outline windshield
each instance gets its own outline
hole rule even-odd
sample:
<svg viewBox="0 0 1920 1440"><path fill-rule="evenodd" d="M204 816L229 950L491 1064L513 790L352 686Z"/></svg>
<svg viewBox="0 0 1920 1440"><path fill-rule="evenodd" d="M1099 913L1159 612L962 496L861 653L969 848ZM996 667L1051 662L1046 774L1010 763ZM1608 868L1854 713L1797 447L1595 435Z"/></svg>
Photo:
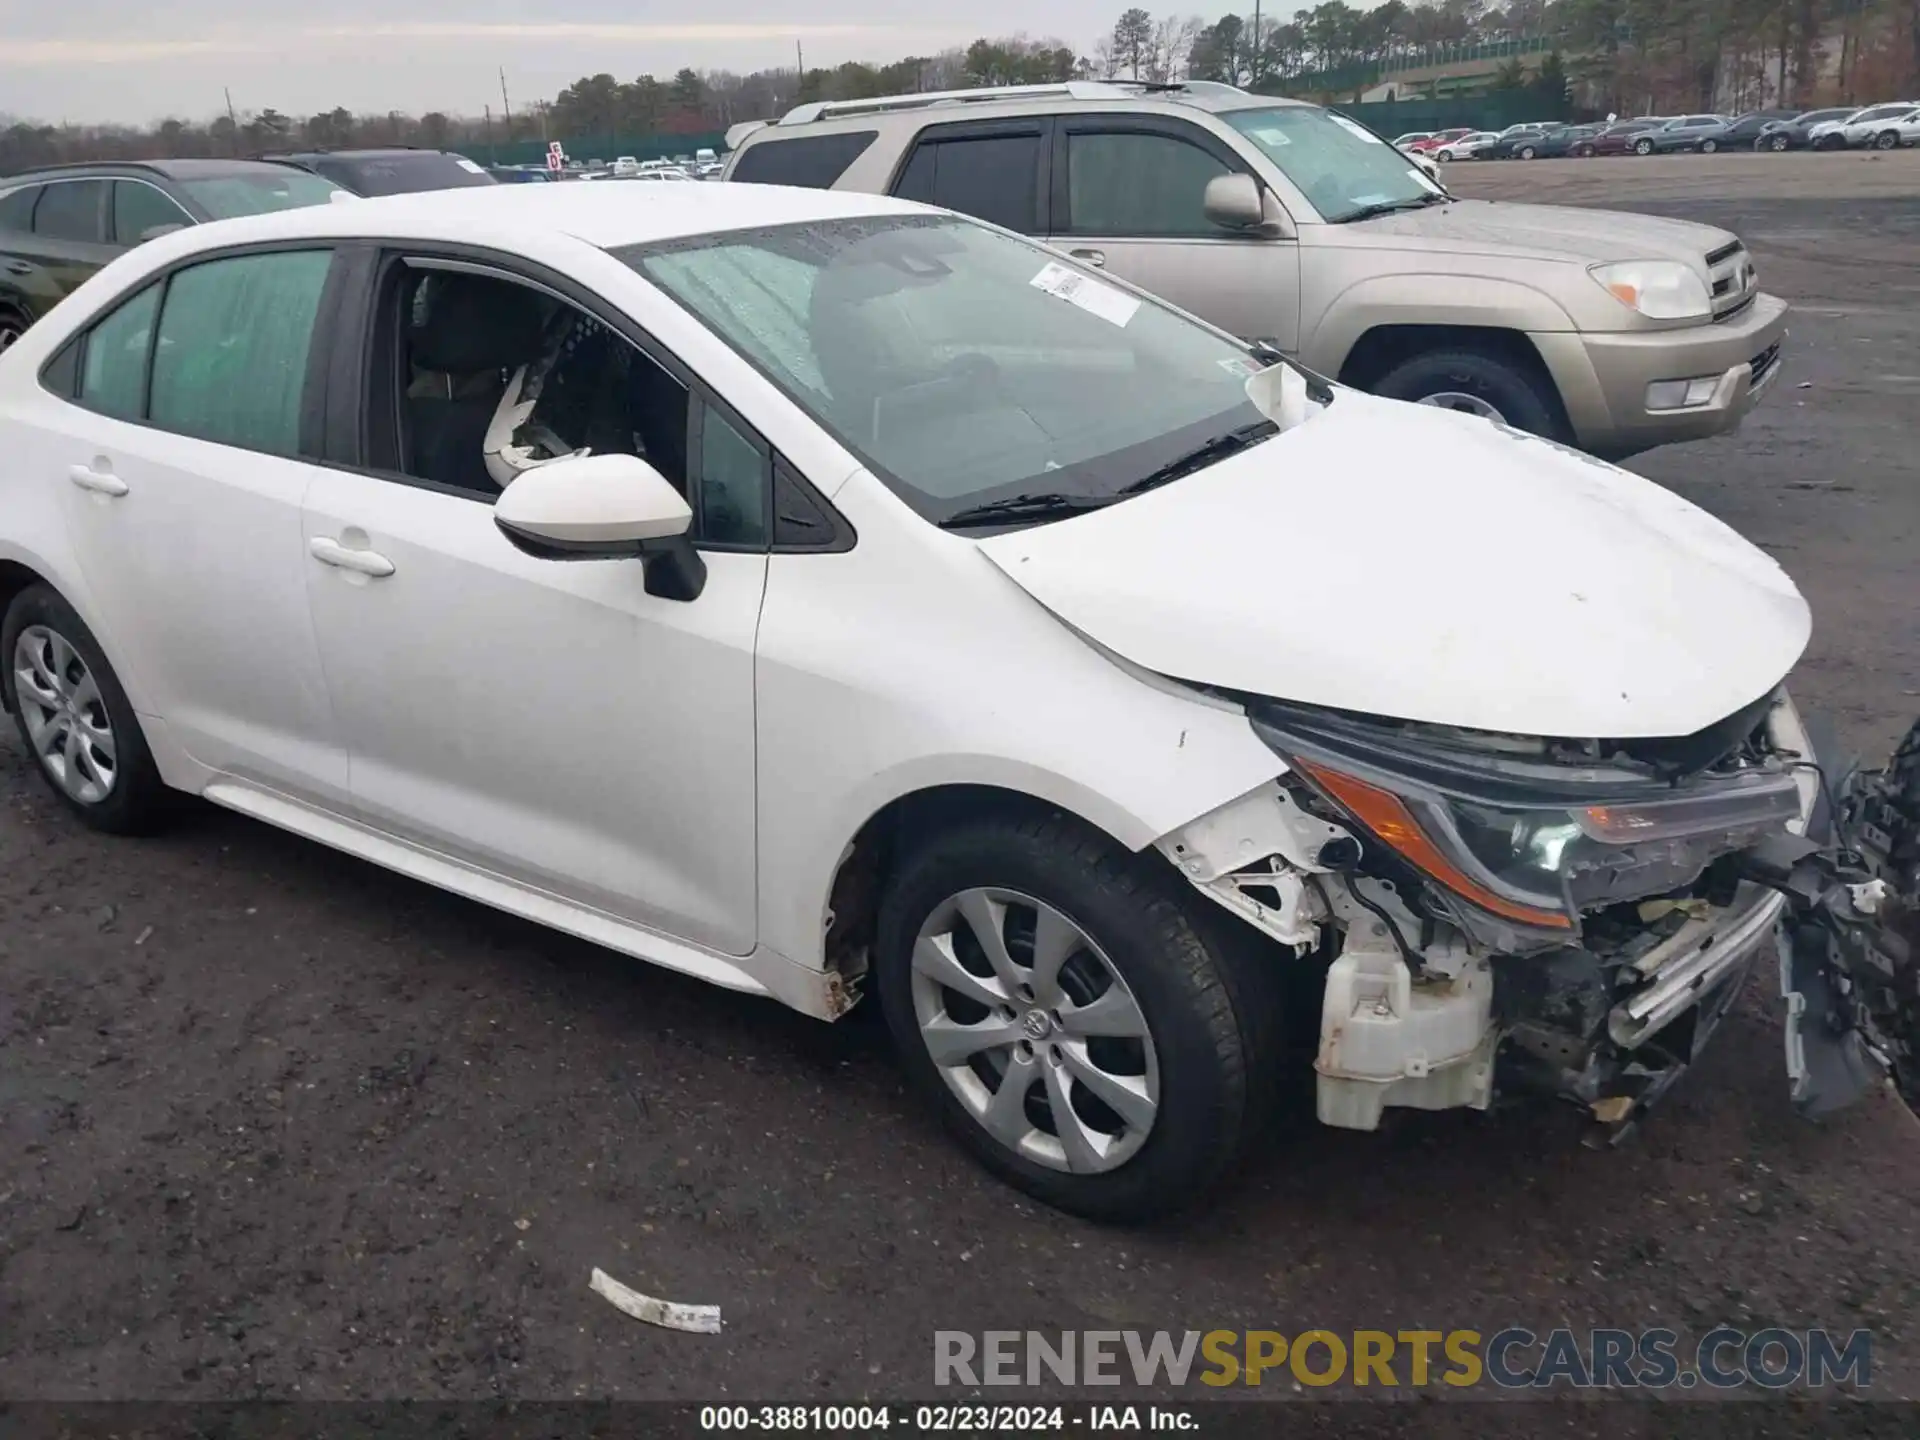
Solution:
<svg viewBox="0 0 1920 1440"><path fill-rule="evenodd" d="M1220 117L1245 134L1308 199L1324 219L1336 223L1398 203L1423 203L1438 193L1435 186L1400 152L1354 120L1319 107L1302 105L1224 111Z"/></svg>
<svg viewBox="0 0 1920 1440"><path fill-rule="evenodd" d="M478 165L465 158L438 152L415 152L362 157L325 157L314 162L319 171L363 196L374 197L460 187L493 185L497 182Z"/></svg>
<svg viewBox="0 0 1920 1440"><path fill-rule="evenodd" d="M325 203L339 187L319 176L291 168L243 172L215 177L176 180L178 187L214 220L242 217Z"/></svg>
<svg viewBox="0 0 1920 1440"><path fill-rule="evenodd" d="M1118 499L1204 448L1252 444L1274 430L1246 396L1246 379L1264 367L1245 347L1159 304L1071 266L1042 248L959 217L902 215L866 217L721 234L613 252L709 325L929 520L962 524L967 511L1040 497L1064 512Z"/></svg>

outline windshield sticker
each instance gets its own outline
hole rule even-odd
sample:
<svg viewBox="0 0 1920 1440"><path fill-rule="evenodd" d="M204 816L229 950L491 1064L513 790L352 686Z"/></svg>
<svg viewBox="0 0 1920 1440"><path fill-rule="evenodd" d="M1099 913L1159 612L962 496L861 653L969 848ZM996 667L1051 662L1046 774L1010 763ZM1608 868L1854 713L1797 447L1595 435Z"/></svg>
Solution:
<svg viewBox="0 0 1920 1440"><path fill-rule="evenodd" d="M1140 307L1139 300L1056 262L1050 262L1035 275L1030 284L1118 327L1126 326Z"/></svg>
<svg viewBox="0 0 1920 1440"><path fill-rule="evenodd" d="M1254 139L1265 147L1278 147L1290 144L1290 138L1284 130L1276 128L1263 128L1250 131Z"/></svg>
<svg viewBox="0 0 1920 1440"><path fill-rule="evenodd" d="M460 168L475 174L485 173L482 167L469 159L457 157L456 162Z"/></svg>
<svg viewBox="0 0 1920 1440"><path fill-rule="evenodd" d="M1240 358L1230 357L1216 362L1218 366L1230 374L1243 378L1247 378L1260 373L1265 367L1250 358Z"/></svg>
<svg viewBox="0 0 1920 1440"><path fill-rule="evenodd" d="M1378 136L1354 120L1337 112L1329 111L1328 115L1332 121L1359 138L1370 143L1381 144L1387 143Z"/></svg>

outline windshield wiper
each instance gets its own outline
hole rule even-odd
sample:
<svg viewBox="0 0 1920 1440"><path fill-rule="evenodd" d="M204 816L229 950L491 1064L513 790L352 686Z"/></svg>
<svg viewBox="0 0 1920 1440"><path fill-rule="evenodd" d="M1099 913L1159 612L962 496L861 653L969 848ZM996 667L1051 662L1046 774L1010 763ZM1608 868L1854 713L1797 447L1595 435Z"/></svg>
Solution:
<svg viewBox="0 0 1920 1440"><path fill-rule="evenodd" d="M1279 426L1271 420L1262 419L1215 437L1159 467L1121 489L1118 494L1122 496L1135 495L1171 482L1270 437L1279 432Z"/></svg>
<svg viewBox="0 0 1920 1440"><path fill-rule="evenodd" d="M1423 196L1393 201L1377 202L1363 206L1333 222L1344 224L1385 214L1421 208L1440 203L1448 203L1452 197L1441 194L1428 194Z"/></svg>
<svg viewBox="0 0 1920 1440"><path fill-rule="evenodd" d="M1059 518L1103 507L1113 502L1111 496L1071 495L1055 492L1017 495L963 509L938 522L940 528L960 528L974 525L1031 519Z"/></svg>

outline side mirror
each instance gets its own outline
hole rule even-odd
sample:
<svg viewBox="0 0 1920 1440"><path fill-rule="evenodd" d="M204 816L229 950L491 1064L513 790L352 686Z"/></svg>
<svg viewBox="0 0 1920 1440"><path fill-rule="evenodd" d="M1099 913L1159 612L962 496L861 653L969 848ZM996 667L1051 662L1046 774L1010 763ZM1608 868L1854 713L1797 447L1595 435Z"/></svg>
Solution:
<svg viewBox="0 0 1920 1440"><path fill-rule="evenodd" d="M494 506L494 521L505 537L523 552L546 560L641 559L648 593L664 598L691 601L704 589L707 567L686 536L694 516L685 498L653 466L636 456L614 454L560 459L525 472L508 486Z"/></svg>
<svg viewBox="0 0 1920 1440"><path fill-rule="evenodd" d="M1272 238L1281 238L1291 234L1291 229L1277 203L1252 175L1236 173L1215 177L1207 183L1203 198L1203 211L1209 221L1225 229L1259 234Z"/></svg>

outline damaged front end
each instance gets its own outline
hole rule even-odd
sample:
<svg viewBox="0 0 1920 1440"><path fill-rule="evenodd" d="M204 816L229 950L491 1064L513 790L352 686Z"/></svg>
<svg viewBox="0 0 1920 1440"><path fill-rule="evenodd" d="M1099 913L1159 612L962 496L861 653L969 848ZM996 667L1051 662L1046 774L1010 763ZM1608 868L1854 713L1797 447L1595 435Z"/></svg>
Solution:
<svg viewBox="0 0 1920 1440"><path fill-rule="evenodd" d="M1795 1104L1811 1115L1838 1108L1893 1071L1912 1086L1916 1016L1913 926L1920 834L1920 744L1911 736L1890 769L1868 775L1824 767L1791 701L1776 693L1700 733L1678 739L1574 742L1445 730L1259 701L1248 705L1254 728L1291 767L1287 777L1167 837L1162 848L1199 889L1278 940L1327 963L1318 1056L1318 1111L1324 1123L1372 1130L1388 1106L1485 1108L1497 1089L1548 1093L1580 1103L1615 1139L1687 1069L1762 957L1780 956Z"/></svg>

